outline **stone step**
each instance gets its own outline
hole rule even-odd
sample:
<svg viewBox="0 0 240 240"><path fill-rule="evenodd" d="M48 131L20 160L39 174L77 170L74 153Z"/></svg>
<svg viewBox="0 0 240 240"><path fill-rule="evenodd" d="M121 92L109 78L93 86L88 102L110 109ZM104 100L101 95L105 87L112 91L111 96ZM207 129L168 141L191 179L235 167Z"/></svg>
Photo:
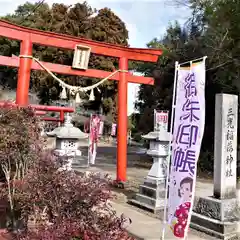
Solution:
<svg viewBox="0 0 240 240"><path fill-rule="evenodd" d="M148 186L148 187L156 189L157 185L158 184L154 184L150 182L144 181L144 184L142 185Z"/></svg>
<svg viewBox="0 0 240 240"><path fill-rule="evenodd" d="M157 183L156 181L149 179L145 179L144 184L144 185L148 186L152 188L156 188L154 189L158 188L156 187L160 185L161 186L164 188L165 187L165 183L160 181Z"/></svg>
<svg viewBox="0 0 240 240"><path fill-rule="evenodd" d="M156 191L156 188L151 186L145 184L145 183L143 184L142 184L138 187L142 188L146 188L150 190L151 191Z"/></svg>
<svg viewBox="0 0 240 240"><path fill-rule="evenodd" d="M155 207L156 203L156 199L149 197L139 193L137 193L135 197L135 201L136 200L142 203Z"/></svg>
<svg viewBox="0 0 240 240"><path fill-rule="evenodd" d="M156 210L154 206L153 208L153 206L146 203L144 203L134 199L132 199L128 201L129 204L139 207L143 209L151 212L156 213L157 209Z"/></svg>
<svg viewBox="0 0 240 240"><path fill-rule="evenodd" d="M163 187L159 186L158 188L154 188L151 186L149 186L144 183L143 185L140 185L139 189L139 193L143 195L145 195L152 198L165 198L165 189Z"/></svg>
<svg viewBox="0 0 240 240"><path fill-rule="evenodd" d="M151 198L155 198L153 199L157 198L157 189L143 184L144 185L140 185L139 188L139 193L143 195L147 196Z"/></svg>

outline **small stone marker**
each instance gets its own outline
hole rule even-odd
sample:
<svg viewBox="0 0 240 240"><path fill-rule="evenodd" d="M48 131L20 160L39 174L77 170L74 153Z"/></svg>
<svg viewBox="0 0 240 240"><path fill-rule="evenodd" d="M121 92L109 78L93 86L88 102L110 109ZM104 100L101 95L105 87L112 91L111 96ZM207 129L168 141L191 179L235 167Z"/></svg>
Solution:
<svg viewBox="0 0 240 240"><path fill-rule="evenodd" d="M227 94L216 94L215 119L215 128L214 151L214 192L212 197L204 197L196 198L191 221L191 227L217 237L217 238L226 240L237 239L238 233L239 218L238 213L238 206L236 196L236 178L237 156L237 133L238 101L238 96Z"/></svg>

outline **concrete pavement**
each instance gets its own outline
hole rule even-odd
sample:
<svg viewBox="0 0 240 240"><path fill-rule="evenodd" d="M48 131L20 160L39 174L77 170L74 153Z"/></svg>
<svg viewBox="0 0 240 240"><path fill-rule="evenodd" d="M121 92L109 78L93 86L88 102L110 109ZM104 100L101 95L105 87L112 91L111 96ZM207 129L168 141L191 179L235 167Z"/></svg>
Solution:
<svg viewBox="0 0 240 240"><path fill-rule="evenodd" d="M111 204L116 211L118 216L119 216L123 213L124 215L132 220L132 223L126 228L130 235L134 237L138 240L160 240L162 236L162 234L163 222L160 220L146 215L134 208L126 204L120 204L113 202ZM198 232L194 230L190 229L190 231L186 240L213 240L216 238L213 238L204 234ZM174 239L176 240L176 238L172 237L171 231L167 229L165 236L165 240L169 240Z"/></svg>
<svg viewBox="0 0 240 240"><path fill-rule="evenodd" d="M112 203L113 208L114 208L119 216L123 214L132 220L132 223L127 227L127 231L134 237L138 240L160 240L162 235L163 221L148 215L141 209L132 206L126 203L127 199L131 198L135 194L138 189L139 184L141 184L148 171L147 169L141 169L133 167L130 167L127 174L128 178L128 182L124 190L115 190L123 196L119 199ZM213 190L213 186L211 183L207 182L198 181L196 185L196 196L208 196L212 195ZM109 174L113 180L116 176L116 168L111 164L98 164L97 166L89 168L88 171L97 172L104 172ZM187 240L210 240L217 239L191 229L188 236ZM177 239L171 236L171 232L168 228L168 231L166 231L165 240L170 240ZM134 181L134 188L132 186Z"/></svg>
<svg viewBox="0 0 240 240"><path fill-rule="evenodd" d="M138 240L160 240L162 233L163 223L161 220L148 215L142 210L136 208L126 203L127 199L131 198L138 190L139 185L142 183L147 174L149 170L147 169L135 167L135 166L131 164L132 161L139 157L139 155L128 154L128 161L127 176L128 180L126 184L126 188L123 190L116 191L121 193L123 199L112 203L113 206L119 216L123 213L127 217L128 217L132 220L132 224L127 227L128 232ZM107 148L101 148L99 149L96 161L96 165L87 169L87 171L98 172L103 172L108 174L112 179L116 179L116 158L114 158L116 153L115 149L111 150L108 146ZM208 196L212 195L213 191L213 186L211 182L204 181L198 180L196 184L196 196ZM216 239L209 236L203 234L191 229L188 237L186 240L208 240ZM172 240L177 238L171 237L171 232L169 229L166 233L165 240Z"/></svg>

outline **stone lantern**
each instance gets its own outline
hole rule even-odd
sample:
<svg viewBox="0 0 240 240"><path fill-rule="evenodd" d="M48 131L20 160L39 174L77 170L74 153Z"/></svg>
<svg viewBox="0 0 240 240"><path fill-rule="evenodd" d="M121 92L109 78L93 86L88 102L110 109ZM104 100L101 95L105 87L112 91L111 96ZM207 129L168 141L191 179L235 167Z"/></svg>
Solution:
<svg viewBox="0 0 240 240"><path fill-rule="evenodd" d="M47 136L52 137L56 137L56 147L54 151L58 156L62 156L66 157L66 161L67 163L62 166L62 169L67 170L72 170L72 165L73 161L80 157L81 157L82 154L80 150L78 150L79 146L79 140L87 139L88 138L88 134L84 133L78 128L74 127L72 123L71 122L72 119L70 115L67 115L66 118L64 125L60 127L55 128L52 132L47 133Z"/></svg>
<svg viewBox="0 0 240 240"><path fill-rule="evenodd" d="M165 192L167 169L167 162L166 162L168 154L170 135L166 130L157 131L151 132L146 135L142 136L142 138L150 141L150 147L148 151L147 150L147 154L153 158L153 163L151 168L147 176L144 180L144 184L140 185L139 191L140 192L136 194L135 198L130 201L131 203L136 205L141 206L155 213L160 210L164 208L165 200Z"/></svg>

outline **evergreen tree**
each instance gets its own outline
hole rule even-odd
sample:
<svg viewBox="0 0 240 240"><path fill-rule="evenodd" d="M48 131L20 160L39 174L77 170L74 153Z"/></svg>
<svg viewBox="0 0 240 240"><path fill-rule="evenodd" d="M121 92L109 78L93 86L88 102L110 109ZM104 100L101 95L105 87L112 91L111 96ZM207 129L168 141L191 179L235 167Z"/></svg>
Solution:
<svg viewBox="0 0 240 240"><path fill-rule="evenodd" d="M14 14L5 16L3 19L28 27L35 28L42 30L82 37L98 41L128 46L128 32L124 22L109 9L105 8L97 11L89 6L86 2L82 3L78 3L73 6L61 4L53 4L51 8L47 3L39 5L38 3L32 4L28 2L19 6L16 10ZM31 76L31 89L37 92L41 100L41 104L50 104L52 100L57 100L62 89L54 79L44 72L36 71L32 71ZM103 85L99 87L100 91L95 90L96 100L92 102L90 108L97 110L102 104L103 113L115 116L116 108L117 83L114 81L106 81ZM43 61L68 65L72 65L73 51L69 51L50 47L38 46L34 46L33 56L38 58ZM112 58L91 54L89 68L102 69L100 70L112 71L118 67L117 60ZM0 54L11 56L12 54L19 55L19 42L8 40L2 38L1 43ZM63 80L72 85L83 86L88 86L93 84L100 80L74 76L63 76L57 75ZM16 87L16 70L2 67L2 75L1 84L12 88Z"/></svg>
<svg viewBox="0 0 240 240"><path fill-rule="evenodd" d="M240 17L239 12L240 6L240 2L231 0L221 1L200 1L197 0L185 1L183 3L191 7L193 14L183 28L176 23L169 26L164 37L154 39L148 45L148 47L158 46L164 50L164 54L160 57L159 62L155 65L143 64L139 65L139 71L145 72L146 75L152 75L155 79L155 86L141 86L139 94L139 98L136 106L141 115L138 124L139 129L145 133L152 130L153 126L148 123L153 121L153 109L171 110L174 74L174 65L175 61L184 62L207 55L208 57L207 62L205 99L206 97L206 109L205 132L202 144L202 151L199 163L201 169L212 171L213 166L214 126L215 98L216 93L227 93L239 95L240 86L239 81L239 63L240 59L239 48L239 25Z"/></svg>

